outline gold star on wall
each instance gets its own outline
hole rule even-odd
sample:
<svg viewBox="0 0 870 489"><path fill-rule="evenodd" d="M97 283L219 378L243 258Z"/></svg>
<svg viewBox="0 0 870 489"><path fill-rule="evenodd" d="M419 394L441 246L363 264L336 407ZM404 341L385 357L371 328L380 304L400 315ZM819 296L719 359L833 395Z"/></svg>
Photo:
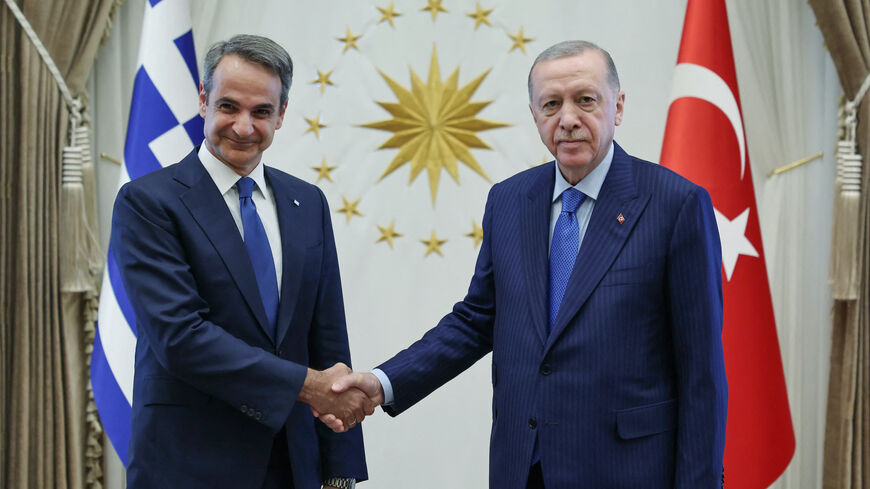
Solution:
<svg viewBox="0 0 870 489"><path fill-rule="evenodd" d="M477 248L482 241L483 237L483 231L482 227L477 224L477 223L473 221L473 230L469 233L464 236L468 237L473 238L475 248Z"/></svg>
<svg viewBox="0 0 870 489"><path fill-rule="evenodd" d="M487 16L494 10L492 9L485 10L481 7L479 2L477 2L476 7L476 11L467 14L467 16L472 18L475 22L475 29L476 31L481 24L485 24L491 27L491 24Z"/></svg>
<svg viewBox="0 0 870 489"><path fill-rule="evenodd" d="M384 226L376 225L381 233L381 235L375 243L383 242L387 242L392 249L393 247L393 242L394 238L403 236L399 233L394 231L394 227L395 221L392 221L390 225L385 227Z"/></svg>
<svg viewBox="0 0 870 489"><path fill-rule="evenodd" d="M325 178L331 182L333 181L330 172L338 167L334 166L328 166L326 159L323 157L320 167L310 167L318 172L317 181L318 183L321 179Z"/></svg>
<svg viewBox="0 0 870 489"><path fill-rule="evenodd" d="M427 6L420 10L427 11L427 10L431 12L433 22L435 21L437 16L438 12L443 12L445 13L449 12L441 5L442 0L428 0Z"/></svg>
<svg viewBox="0 0 870 489"><path fill-rule="evenodd" d="M359 48L356 42L363 35L354 35L348 26L346 29L346 36L343 38L335 38L345 44L342 53L346 52L350 47L359 51Z"/></svg>
<svg viewBox="0 0 870 489"><path fill-rule="evenodd" d="M443 257L443 254L441 250L441 246L448 240L439 240L436 235L436 233L433 229L431 236L429 240L419 240L428 247L424 256L427 256L433 252L437 253Z"/></svg>
<svg viewBox="0 0 870 489"><path fill-rule="evenodd" d="M308 118L304 118L309 125L308 129L303 133L314 132L315 135L319 140L320 130L328 126L324 124L320 123L319 118L319 113L314 119Z"/></svg>
<svg viewBox="0 0 870 489"><path fill-rule="evenodd" d="M325 73L318 69L317 72L319 77L311 82L313 84L320 84L320 92L323 94L327 85L334 86L334 83L330 79L332 71L329 71Z"/></svg>
<svg viewBox="0 0 870 489"><path fill-rule="evenodd" d="M508 34L509 37L514 41L509 53L518 48L521 49L523 53L526 53L526 49L525 44L534 40L533 38L524 37L524 32L522 27L520 27L519 31L516 35Z"/></svg>
<svg viewBox="0 0 870 489"><path fill-rule="evenodd" d="M391 1L389 7L385 8L381 7L375 7L382 13L381 17L377 22L380 23L387 20L390 24L395 29L394 18L403 15L395 11L393 1Z"/></svg>
<svg viewBox="0 0 870 489"><path fill-rule="evenodd" d="M428 174L430 191L433 205L436 199L441 169L445 169L457 183L459 182L458 165L459 160L489 182L488 176L470 152L470 148L492 149L477 136L476 132L507 126L509 124L475 118L477 114L489 105L490 101L472 102L471 97L487 75L489 69L462 87L458 89L458 67L445 81L441 80L436 50L433 47L428 80L425 84L415 72L411 69L411 90L407 89L382 72L381 74L398 99L398 103L376 102L392 115L394 119L363 124L364 127L394 132L393 136L378 148L399 148L398 152L380 178L382 179L406 163L410 162L410 184L425 168Z"/></svg>
<svg viewBox="0 0 870 489"><path fill-rule="evenodd" d="M342 196L344 206L336 211L338 213L345 213L348 224L353 216L353 215L362 216L362 215L357 208L358 205L361 200L361 198L354 201L349 201L346 197Z"/></svg>

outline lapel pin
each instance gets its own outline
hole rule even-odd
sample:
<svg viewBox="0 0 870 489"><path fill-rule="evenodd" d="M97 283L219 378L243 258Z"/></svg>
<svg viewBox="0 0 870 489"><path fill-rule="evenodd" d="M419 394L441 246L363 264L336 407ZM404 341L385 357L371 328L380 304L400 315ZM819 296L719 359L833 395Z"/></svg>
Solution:
<svg viewBox="0 0 870 489"><path fill-rule="evenodd" d="M621 224L623 224L625 221L625 219L622 213L620 213L617 217L617 221Z"/></svg>
<svg viewBox="0 0 870 489"><path fill-rule="evenodd" d="M294 199L293 201L293 205L297 207L301 206L300 205L299 201Z"/></svg>

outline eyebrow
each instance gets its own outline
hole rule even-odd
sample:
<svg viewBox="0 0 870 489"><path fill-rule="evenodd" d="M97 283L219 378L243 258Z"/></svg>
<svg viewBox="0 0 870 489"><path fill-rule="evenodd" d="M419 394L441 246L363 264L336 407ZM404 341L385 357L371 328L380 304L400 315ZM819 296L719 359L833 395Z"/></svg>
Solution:
<svg viewBox="0 0 870 489"><path fill-rule="evenodd" d="M215 100L215 104L218 104L222 102L226 102L230 103L234 105L240 105L238 101L226 96L224 96ZM269 103L262 103L264 104L259 104L254 107L254 110L265 109L274 110L276 105Z"/></svg>

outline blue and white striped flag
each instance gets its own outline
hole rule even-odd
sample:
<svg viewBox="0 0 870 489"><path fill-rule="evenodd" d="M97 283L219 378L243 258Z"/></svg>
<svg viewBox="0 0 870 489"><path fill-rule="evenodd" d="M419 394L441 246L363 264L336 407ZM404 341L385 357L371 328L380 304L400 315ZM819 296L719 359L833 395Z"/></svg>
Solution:
<svg viewBox="0 0 870 489"><path fill-rule="evenodd" d="M198 97L199 81L188 0L149 0L146 4L124 154L119 187L128 181L178 161L203 140L203 121L198 112ZM91 363L91 378L95 401L103 426L121 460L126 464L129 440L137 328L134 315L110 247L101 292L97 329Z"/></svg>

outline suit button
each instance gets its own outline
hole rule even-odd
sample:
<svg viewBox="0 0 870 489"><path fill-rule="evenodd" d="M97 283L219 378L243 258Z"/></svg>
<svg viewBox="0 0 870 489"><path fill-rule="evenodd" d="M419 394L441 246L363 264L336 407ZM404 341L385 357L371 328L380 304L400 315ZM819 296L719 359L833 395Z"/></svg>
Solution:
<svg viewBox="0 0 870 489"><path fill-rule="evenodd" d="M548 376L551 372L551 368L549 364L545 363L540 366L540 373L545 376Z"/></svg>
<svg viewBox="0 0 870 489"><path fill-rule="evenodd" d="M533 430L536 429L537 425L536 419L534 418L529 418L528 423L529 428Z"/></svg>
<svg viewBox="0 0 870 489"><path fill-rule="evenodd" d="M247 415L248 409L247 405L243 404L241 407L241 411Z"/></svg>
<svg viewBox="0 0 870 489"><path fill-rule="evenodd" d="M259 420L261 419L261 413L260 411L256 411L256 413L254 415L254 419Z"/></svg>

